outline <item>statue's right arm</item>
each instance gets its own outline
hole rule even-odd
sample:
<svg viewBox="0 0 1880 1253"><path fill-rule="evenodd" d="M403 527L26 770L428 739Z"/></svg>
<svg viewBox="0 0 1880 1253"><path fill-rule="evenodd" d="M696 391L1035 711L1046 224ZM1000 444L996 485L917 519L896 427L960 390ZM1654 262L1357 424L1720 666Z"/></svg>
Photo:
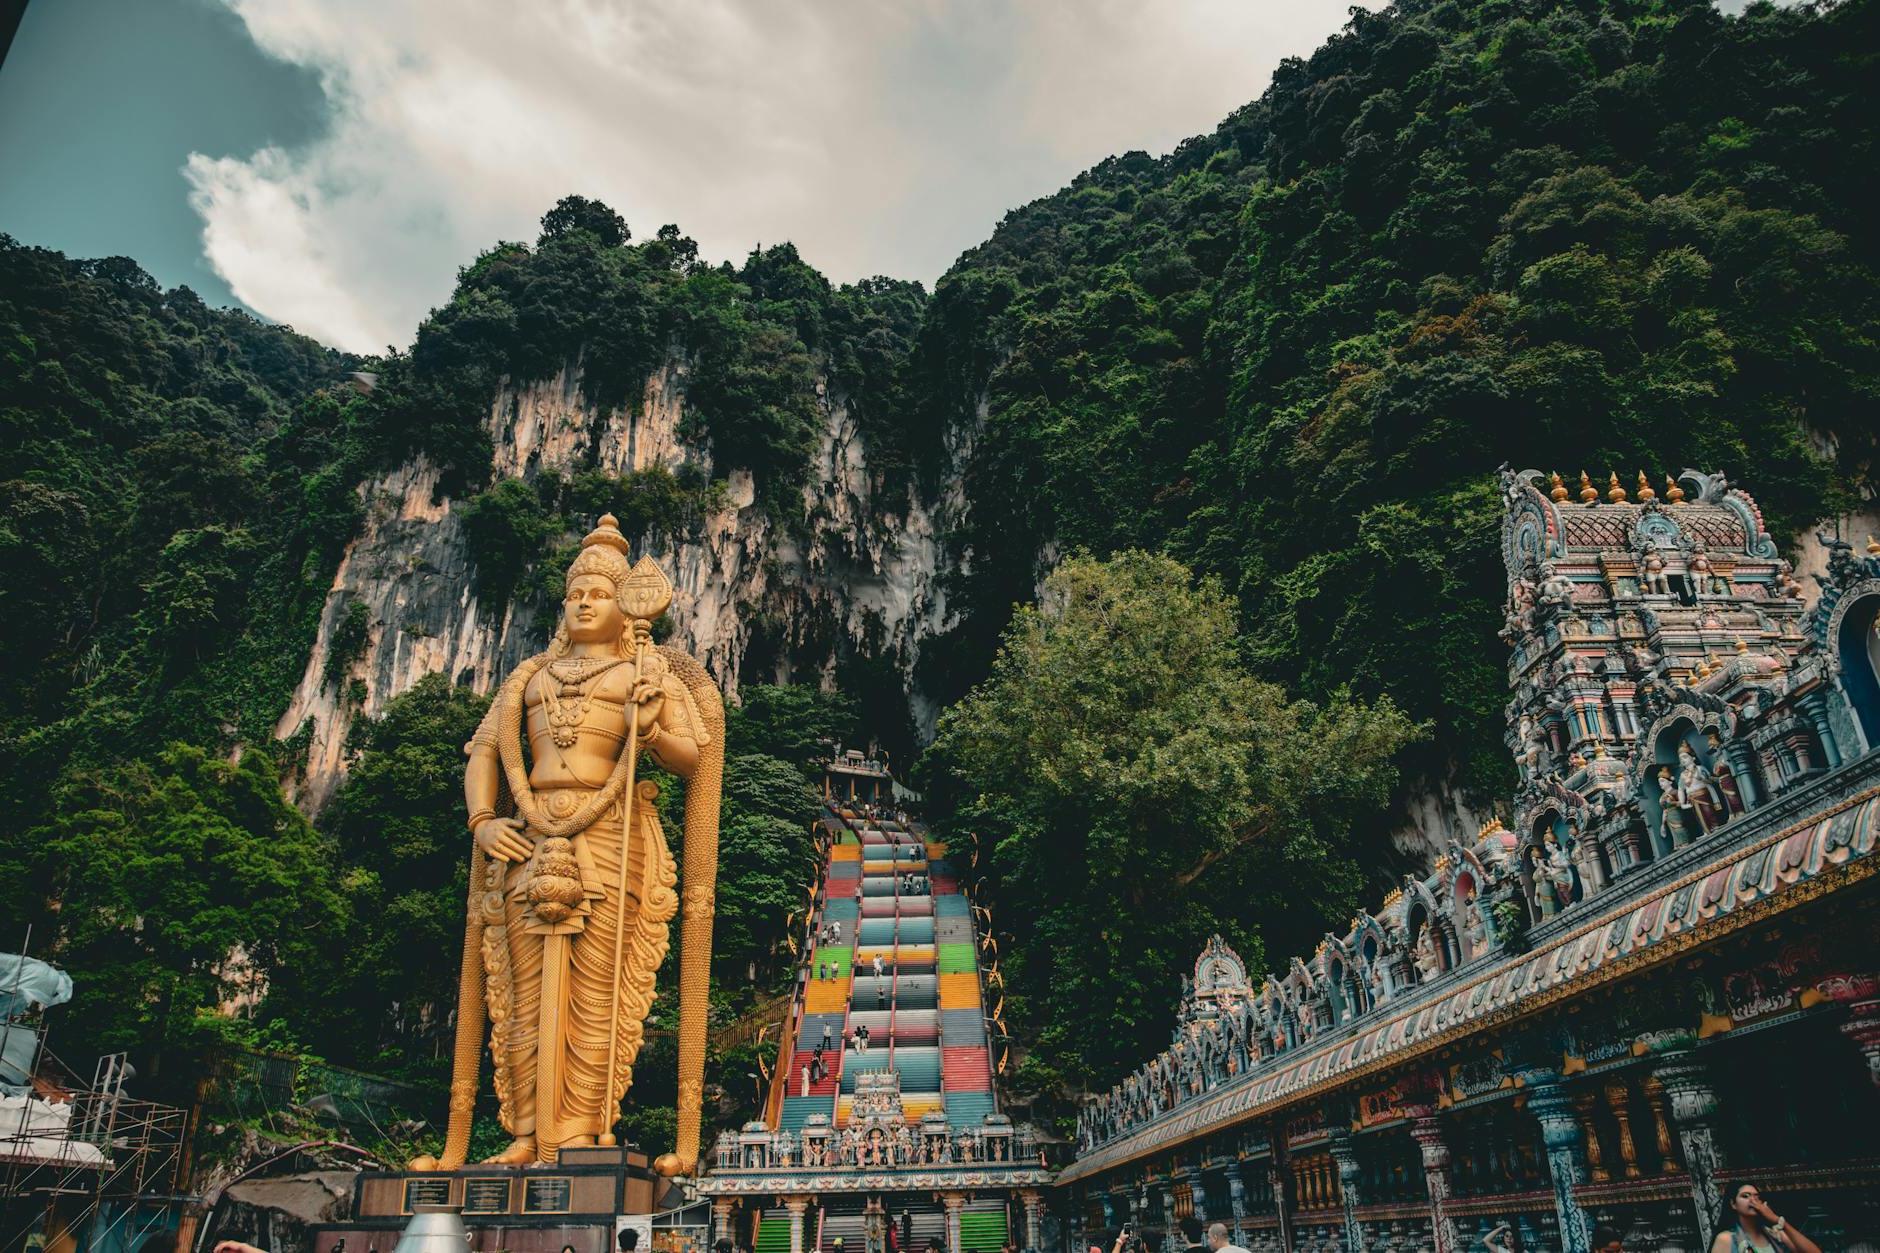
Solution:
<svg viewBox="0 0 1880 1253"><path fill-rule="evenodd" d="M501 766L495 738L494 706L490 712L467 747L468 759L465 775L465 799L470 828L477 842L487 856L505 861L524 861L531 851L521 834L521 820L495 816L494 809L500 794Z"/></svg>

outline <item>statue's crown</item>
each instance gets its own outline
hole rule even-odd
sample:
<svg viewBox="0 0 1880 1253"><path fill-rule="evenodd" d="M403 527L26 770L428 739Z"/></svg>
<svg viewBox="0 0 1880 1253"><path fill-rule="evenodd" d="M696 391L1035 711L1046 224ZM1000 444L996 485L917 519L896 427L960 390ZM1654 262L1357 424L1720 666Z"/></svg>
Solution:
<svg viewBox="0 0 1880 1253"><path fill-rule="evenodd" d="M630 563L630 545L619 529L616 517L610 513L602 515L596 527L583 540L582 549L568 568L566 577L570 581L581 575L597 575L608 578L624 611L633 618L647 620L657 617L671 604L673 588L669 580L651 558L643 555L637 563Z"/></svg>

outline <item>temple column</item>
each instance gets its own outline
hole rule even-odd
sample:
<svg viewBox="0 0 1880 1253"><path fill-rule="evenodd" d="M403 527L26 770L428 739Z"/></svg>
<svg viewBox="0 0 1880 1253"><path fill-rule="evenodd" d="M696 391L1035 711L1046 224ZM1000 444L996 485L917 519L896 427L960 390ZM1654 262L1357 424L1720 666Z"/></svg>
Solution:
<svg viewBox="0 0 1880 1253"><path fill-rule="evenodd" d="M1020 1192L1019 1196L1024 1209L1025 1250L1039 1250L1042 1244L1041 1222L1042 1216L1042 1196L1038 1191L1028 1189Z"/></svg>
<svg viewBox="0 0 1880 1253"><path fill-rule="evenodd" d="M1584 1147L1591 1182L1596 1184L1608 1181L1609 1173L1604 1165L1594 1117L1597 1101L1597 1095L1591 1091L1583 1091L1570 1098L1581 1123Z"/></svg>
<svg viewBox="0 0 1880 1253"><path fill-rule="evenodd" d="M1757 775L1755 755L1751 746L1741 740L1733 740L1725 746L1725 754L1730 764L1746 811L1757 807L1765 799L1761 783Z"/></svg>
<svg viewBox="0 0 1880 1253"><path fill-rule="evenodd" d="M1664 1085L1656 1075L1646 1077L1642 1085L1652 1114L1656 1148L1665 1174L1676 1174L1682 1172L1682 1166L1678 1159L1675 1144L1668 1117Z"/></svg>
<svg viewBox="0 0 1880 1253"><path fill-rule="evenodd" d="M804 1216L809 1203L809 1197L785 1197L784 1204L789 1216L790 1253L803 1253L804 1235Z"/></svg>
<svg viewBox="0 0 1880 1253"><path fill-rule="evenodd" d="M963 1193L950 1192L942 1195L942 1201L945 1211L945 1226L947 1253L962 1253L961 1216L966 1199Z"/></svg>
<svg viewBox="0 0 1880 1253"><path fill-rule="evenodd" d="M1618 1126L1618 1146L1624 1178L1637 1179L1641 1174L1630 1124L1630 1089L1623 1080L1618 1080L1605 1086L1604 1093L1608 1106Z"/></svg>
<svg viewBox="0 0 1880 1253"><path fill-rule="evenodd" d="M1272 1194L1277 1223L1278 1240L1283 1253L1294 1253L1292 1213L1293 1207L1288 1185L1287 1149L1283 1124L1275 1124L1269 1130L1270 1151L1267 1165L1269 1188Z"/></svg>
<svg viewBox="0 0 1880 1253"><path fill-rule="evenodd" d="M714 1242L728 1242L735 1247L736 1243L733 1223L735 1204L731 1198L717 1198L712 1205Z"/></svg>
<svg viewBox="0 0 1880 1253"><path fill-rule="evenodd" d="M1190 1188L1193 1217L1204 1226L1209 1220L1207 1209L1205 1177L1201 1169L1195 1168L1184 1172L1183 1178Z"/></svg>
<svg viewBox="0 0 1880 1253"><path fill-rule="evenodd" d="M1167 1253L1182 1253L1186 1246L1185 1241L1179 1228L1176 1215L1176 1203L1174 1187L1172 1181L1163 1186L1161 1193L1164 1219L1164 1247Z"/></svg>
<svg viewBox="0 0 1880 1253"><path fill-rule="evenodd" d="M1527 1094L1527 1109L1539 1120L1551 1179L1563 1253L1591 1253L1590 1222L1573 1191L1585 1181L1581 1129L1572 1104L1563 1087L1558 1072L1547 1068L1532 1068L1519 1073Z"/></svg>
<svg viewBox="0 0 1880 1253"><path fill-rule="evenodd" d="M1844 762L1830 720L1824 691L1818 689L1802 700L1801 709L1816 734L1829 769L1837 768Z"/></svg>
<svg viewBox="0 0 1880 1253"><path fill-rule="evenodd" d="M1242 1242L1241 1226L1247 1216L1246 1193L1245 1182L1237 1165L1230 1165L1226 1171L1232 1229L1234 1234L1232 1242L1238 1244Z"/></svg>
<svg viewBox="0 0 1880 1253"><path fill-rule="evenodd" d="M1343 1246L1347 1253L1367 1253L1362 1230L1355 1211L1360 1203L1360 1167L1350 1131L1342 1128L1332 1132L1329 1143L1331 1158L1335 1166L1336 1193L1342 1209L1344 1226Z"/></svg>
<svg viewBox="0 0 1880 1253"><path fill-rule="evenodd" d="M1664 1054L1653 1069L1666 1094L1688 1179L1702 1246L1707 1248L1715 1235L1714 1225L1721 1210L1721 1193L1715 1175L1723 1160L1716 1140L1714 1118L1719 1104L1704 1063L1685 1049Z"/></svg>
<svg viewBox="0 0 1880 1253"><path fill-rule="evenodd" d="M1458 1253L1462 1246L1454 1223L1447 1211L1451 1188L1451 1154L1433 1106L1415 1106L1406 1111L1410 1116L1410 1133L1420 1149L1430 1213L1434 1253Z"/></svg>

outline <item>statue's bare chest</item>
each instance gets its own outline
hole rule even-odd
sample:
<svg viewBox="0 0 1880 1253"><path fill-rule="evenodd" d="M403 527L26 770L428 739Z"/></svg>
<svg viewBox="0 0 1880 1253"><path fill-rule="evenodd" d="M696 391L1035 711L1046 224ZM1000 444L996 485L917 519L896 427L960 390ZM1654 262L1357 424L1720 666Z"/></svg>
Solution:
<svg viewBox="0 0 1880 1253"><path fill-rule="evenodd" d="M530 738L547 737L563 748L573 748L584 731L612 738L624 735L635 676L633 662L623 661L593 665L575 664L586 659L570 659L551 663L530 680L524 700Z"/></svg>

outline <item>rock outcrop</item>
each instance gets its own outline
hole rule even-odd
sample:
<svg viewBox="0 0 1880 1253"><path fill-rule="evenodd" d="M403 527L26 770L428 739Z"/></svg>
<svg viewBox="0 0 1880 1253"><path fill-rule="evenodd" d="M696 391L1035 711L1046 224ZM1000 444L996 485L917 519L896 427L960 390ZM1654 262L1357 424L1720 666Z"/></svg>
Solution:
<svg viewBox="0 0 1880 1253"><path fill-rule="evenodd" d="M870 470L865 439L845 402L823 389L824 428L796 517L780 518L760 503L749 472L727 474L724 504L688 534L652 534L647 548L676 584L672 614L677 642L703 659L729 696L735 696L757 624L768 634L763 681L828 675L844 648L891 657L913 690L912 667L922 640L948 626L943 537L968 507L956 473L946 473L936 501L923 501L910 491L889 494ZM522 599L498 606L480 602L460 502L440 493L438 469L420 457L360 486L367 520L344 554L329 592L316 641L276 735L305 738L305 765L295 785L296 799L310 811L322 805L345 774L347 733L356 718L378 715L389 701L432 672L485 693L520 659L543 644L551 626L547 610ZM684 364L673 360L647 380L638 408L597 409L584 395L578 365L545 382L504 386L487 413L495 476L523 478L595 468L618 475L655 466L711 472L711 450L684 437ZM330 664L336 637L359 604L369 624L365 648L344 667ZM970 453L970 429L950 440L953 472ZM936 711L917 701L914 716L928 729Z"/></svg>

